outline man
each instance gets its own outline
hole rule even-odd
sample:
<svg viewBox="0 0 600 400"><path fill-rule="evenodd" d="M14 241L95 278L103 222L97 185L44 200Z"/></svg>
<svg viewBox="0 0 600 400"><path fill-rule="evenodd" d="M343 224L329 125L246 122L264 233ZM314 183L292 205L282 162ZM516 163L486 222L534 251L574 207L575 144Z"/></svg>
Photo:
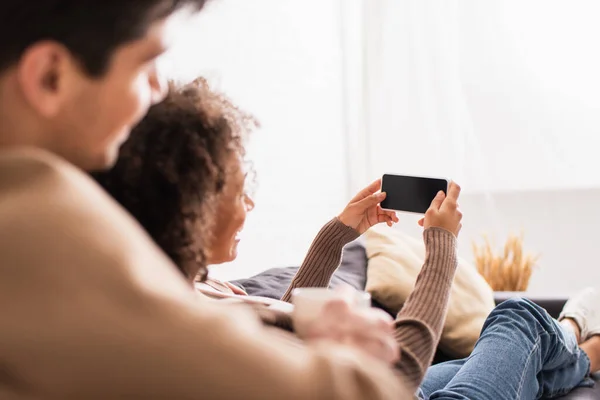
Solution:
<svg viewBox="0 0 600 400"><path fill-rule="evenodd" d="M343 303L333 303L330 308L345 319L348 332L330 330L300 346L262 326L249 309L200 301L134 220L81 172L111 167L121 143L151 105L164 97L164 86L156 73L156 58L168 48L170 31L176 28L178 10L203 8L203 0L4 0L0 9L0 184L0 399L243 398L249 399L286 398L398 399L412 397L436 346L445 312L448 292L456 266L454 234L458 232L461 216L456 204L459 188L455 187L447 198L438 197L428 215L426 239L444 246L429 246L430 265L426 265L413 297L395 324L397 342L406 344L398 368L404 372L402 380L384 360L390 358L389 352L378 358L364 349L393 342L392 330L371 312L357 313ZM431 313L422 304L433 288L436 295Z"/></svg>

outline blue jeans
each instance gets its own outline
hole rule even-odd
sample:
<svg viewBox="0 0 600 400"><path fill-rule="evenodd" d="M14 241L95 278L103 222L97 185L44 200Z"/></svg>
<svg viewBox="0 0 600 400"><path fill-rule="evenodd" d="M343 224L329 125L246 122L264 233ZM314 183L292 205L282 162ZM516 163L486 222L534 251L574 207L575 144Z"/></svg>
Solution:
<svg viewBox="0 0 600 400"><path fill-rule="evenodd" d="M435 400L509 400L551 398L562 395L583 384L589 373L590 363L588 357L578 346L575 335L564 328L543 309L527 299L512 299L501 304L494 309L486 320L479 339L471 355L466 359L448 362L432 366L427 372L419 394L422 399Z"/></svg>

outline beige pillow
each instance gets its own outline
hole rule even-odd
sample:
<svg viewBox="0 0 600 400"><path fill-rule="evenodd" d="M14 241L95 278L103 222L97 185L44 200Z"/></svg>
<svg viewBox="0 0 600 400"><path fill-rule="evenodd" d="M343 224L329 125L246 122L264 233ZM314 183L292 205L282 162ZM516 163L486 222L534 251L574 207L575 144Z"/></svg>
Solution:
<svg viewBox="0 0 600 400"><path fill-rule="evenodd" d="M414 238L396 229L379 226L371 229L365 233L368 264L366 289L372 296L376 300L390 311L398 313L414 286L418 274L422 268L425 256L425 247L422 238ZM446 353L455 357L465 357L470 354L479 336L483 323L495 305L493 291L474 266L459 258L458 267L450 294L449 309L439 347Z"/></svg>

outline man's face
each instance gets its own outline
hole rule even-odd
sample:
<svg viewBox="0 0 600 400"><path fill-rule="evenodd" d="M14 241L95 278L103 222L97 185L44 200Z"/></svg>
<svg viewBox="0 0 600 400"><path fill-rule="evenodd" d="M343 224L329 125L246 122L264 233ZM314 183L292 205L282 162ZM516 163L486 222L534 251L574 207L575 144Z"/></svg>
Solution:
<svg viewBox="0 0 600 400"><path fill-rule="evenodd" d="M25 109L28 113L20 114L17 124L20 128L35 131L38 139L33 143L23 143L45 148L62 156L85 170L105 169L113 165L117 158L120 145L127 139L130 131L144 116L151 105L163 99L166 92L166 83L159 78L156 69L157 58L167 49L174 16L151 24L144 38L119 46L112 56L105 73L97 78L88 75L75 57L59 44L51 42L37 44L25 54L17 67L17 93L22 94L23 105L19 110ZM35 124L26 125L25 119L35 120Z"/></svg>
<svg viewBox="0 0 600 400"><path fill-rule="evenodd" d="M128 138L130 130L144 117L151 105L163 99L166 92L166 85L157 74L156 60L166 49L167 21L162 21L154 24L143 39L122 46L115 53L105 75L93 80L83 72L76 77L78 89L73 92L59 116L58 121L62 126L63 142L69 144L70 152L85 169L101 169L112 166L117 158L120 145Z"/></svg>

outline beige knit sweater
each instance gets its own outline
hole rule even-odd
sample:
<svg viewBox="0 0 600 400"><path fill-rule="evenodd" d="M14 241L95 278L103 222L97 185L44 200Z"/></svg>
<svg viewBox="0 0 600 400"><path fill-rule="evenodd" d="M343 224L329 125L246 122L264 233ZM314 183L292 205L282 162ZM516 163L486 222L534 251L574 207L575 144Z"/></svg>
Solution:
<svg viewBox="0 0 600 400"><path fill-rule="evenodd" d="M0 399L237 399L410 399L433 353L443 320L450 285L455 267L455 238L447 232L437 229L426 230L427 260L413 294L396 320L398 342L402 350L401 373L357 350L341 345L293 344L271 328L266 328L248 306L230 305L199 298L169 260L154 244L138 223L82 172L56 157L39 151L12 150L0 153L0 360Z"/></svg>

